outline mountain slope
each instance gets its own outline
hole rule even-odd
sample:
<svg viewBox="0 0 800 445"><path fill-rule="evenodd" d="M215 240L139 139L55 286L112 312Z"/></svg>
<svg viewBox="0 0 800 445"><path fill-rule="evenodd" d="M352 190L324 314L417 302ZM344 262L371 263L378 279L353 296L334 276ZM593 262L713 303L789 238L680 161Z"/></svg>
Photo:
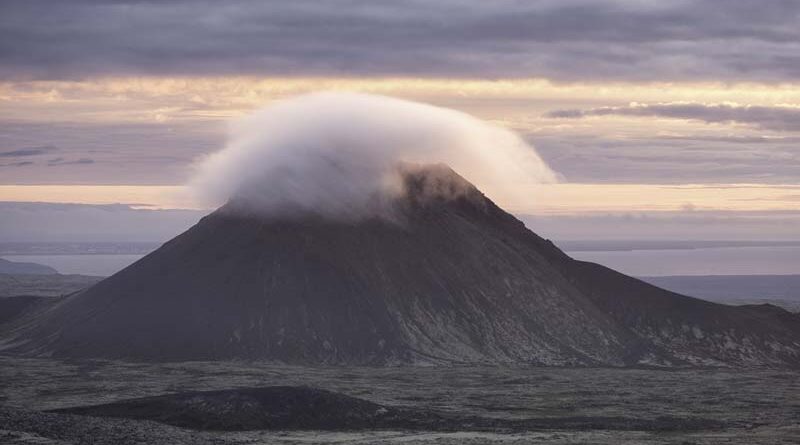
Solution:
<svg viewBox="0 0 800 445"><path fill-rule="evenodd" d="M776 306L766 305L729 306L676 294L596 264L571 260L568 266L574 281L595 304L639 337L666 352L672 361L703 365L722 365L732 363L746 365L765 365L798 364L798 347L800 343L800 317Z"/></svg>
<svg viewBox="0 0 800 445"><path fill-rule="evenodd" d="M301 363L365 364L467 362L567 365L703 364L797 365L800 346L799 320L778 311L728 308L669 293L605 269L597 269L574 261L488 200L475 188L445 166L435 166L405 174L407 194L395 201L393 220L375 219L356 222L335 222L312 215L279 219L252 214L234 200L134 265L34 317L19 321L4 335L10 351L29 355L48 354L69 357L103 357L159 360L248 358ZM719 355L719 348L702 339L673 341L651 333L666 326L680 326L666 335L680 334L683 325L700 326L706 338L717 341L715 333L734 328L733 350L749 347L758 353ZM726 322L698 323L714 316Z"/></svg>

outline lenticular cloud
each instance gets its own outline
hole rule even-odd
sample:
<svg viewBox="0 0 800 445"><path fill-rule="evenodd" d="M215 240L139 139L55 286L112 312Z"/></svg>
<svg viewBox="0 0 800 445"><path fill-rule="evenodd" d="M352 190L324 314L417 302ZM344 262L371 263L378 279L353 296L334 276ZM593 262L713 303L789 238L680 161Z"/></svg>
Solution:
<svg viewBox="0 0 800 445"><path fill-rule="evenodd" d="M375 200L403 193L397 182L397 165L403 163L445 163L501 204L508 199L533 199L519 194L524 185L555 181L556 176L531 146L512 131L492 125L461 112L389 97L363 94L326 92L310 94L274 102L234 124L227 147L203 159L190 186L203 205L217 206L233 198L263 215L277 215L290 209L313 212L328 217L350 219L381 214Z"/></svg>

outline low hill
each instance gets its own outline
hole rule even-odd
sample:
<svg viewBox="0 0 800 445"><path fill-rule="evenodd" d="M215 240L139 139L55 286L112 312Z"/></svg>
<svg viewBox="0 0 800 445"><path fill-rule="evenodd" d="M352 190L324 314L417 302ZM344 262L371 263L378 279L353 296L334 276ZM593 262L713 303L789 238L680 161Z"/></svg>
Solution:
<svg viewBox="0 0 800 445"><path fill-rule="evenodd" d="M0 274L39 275L44 275L57 274L58 272L54 268L36 263L24 262L16 262L0 258Z"/></svg>

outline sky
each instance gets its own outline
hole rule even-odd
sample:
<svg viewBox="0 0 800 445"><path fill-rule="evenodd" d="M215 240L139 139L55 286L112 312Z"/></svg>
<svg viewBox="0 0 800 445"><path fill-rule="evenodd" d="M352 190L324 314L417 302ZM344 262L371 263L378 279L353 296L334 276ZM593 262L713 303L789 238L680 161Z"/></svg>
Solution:
<svg viewBox="0 0 800 445"><path fill-rule="evenodd" d="M579 1L565 0L525 1L300 1L79 0L71 1L1 0L0 15L0 240L127 238L164 240L202 216L181 193L200 158L225 146L229 122L275 100L319 90L355 91L389 95L459 110L513 130L530 142L561 179L557 184L530 186L529 199L499 203L545 236L561 239L800 239L800 3L796 1Z"/></svg>

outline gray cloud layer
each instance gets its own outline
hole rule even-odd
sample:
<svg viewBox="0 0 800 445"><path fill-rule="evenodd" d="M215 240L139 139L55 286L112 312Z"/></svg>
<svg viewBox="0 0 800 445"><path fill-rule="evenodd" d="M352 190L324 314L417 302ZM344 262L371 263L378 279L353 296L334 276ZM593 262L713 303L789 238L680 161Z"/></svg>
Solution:
<svg viewBox="0 0 800 445"><path fill-rule="evenodd" d="M796 80L800 73L800 3L790 0L757 1L753 0L652 2L613 0L472 1L467 0L371 2L366 0L310 1L195 1L79 0L75 1L5 0L0 5L0 78L71 78L102 74L402 75L477 77L543 76L560 80L601 79L720 79L770 81Z"/></svg>
<svg viewBox="0 0 800 445"><path fill-rule="evenodd" d="M744 183L794 184L800 176L800 152L797 138L752 138L748 137L728 138L679 137L658 136L620 139L602 135L580 136L556 135L552 136L536 135L529 137L544 160L570 182L653 183Z"/></svg>
<svg viewBox="0 0 800 445"><path fill-rule="evenodd" d="M575 135L537 133L526 136L544 160L570 182L659 183L697 183L742 182L780 184L794 184L800 176L800 135L789 133L784 137L749 136L656 136L622 139L603 134ZM49 156L13 158L0 158L0 184L114 184L169 185L182 184L191 177L191 160L224 146L225 126L205 123L188 123L172 126L157 124L58 124L0 123L0 133L4 134L8 151L41 145L54 140L59 141L57 156ZM72 160L86 158L94 160L95 164L76 164L48 168L46 160L60 156Z"/></svg>
<svg viewBox="0 0 800 445"><path fill-rule="evenodd" d="M45 153L38 157L17 158L13 157L0 158L0 171L0 184L117 184L168 185L183 184L191 174L190 164L199 156L223 146L226 126L220 122L199 122L164 125L155 123L110 124L106 123L35 123L14 121L8 122L0 121L0 134L8 151L24 150L53 141L58 141L58 151ZM58 168L51 166L46 162L61 157ZM21 161L26 161L25 165L18 165Z"/></svg>
<svg viewBox="0 0 800 445"><path fill-rule="evenodd" d="M69 160L64 158L58 157L60 158L54 158L47 161L47 166L71 165L76 165L93 164L96 162L90 158L81 158L73 160Z"/></svg>
<svg viewBox="0 0 800 445"><path fill-rule="evenodd" d="M0 158L12 158L21 157L36 156L45 154L50 153L57 150L57 147L51 146L40 146L36 147L28 147L0 152Z"/></svg>
<svg viewBox="0 0 800 445"><path fill-rule="evenodd" d="M546 116L554 118L581 118L589 116L621 115L626 116L663 117L697 120L709 123L739 123L753 125L767 130L786 131L800 131L800 107L780 106L768 106L688 103L666 103L662 104L636 104L620 107L601 107L584 110L574 109L550 111Z"/></svg>

